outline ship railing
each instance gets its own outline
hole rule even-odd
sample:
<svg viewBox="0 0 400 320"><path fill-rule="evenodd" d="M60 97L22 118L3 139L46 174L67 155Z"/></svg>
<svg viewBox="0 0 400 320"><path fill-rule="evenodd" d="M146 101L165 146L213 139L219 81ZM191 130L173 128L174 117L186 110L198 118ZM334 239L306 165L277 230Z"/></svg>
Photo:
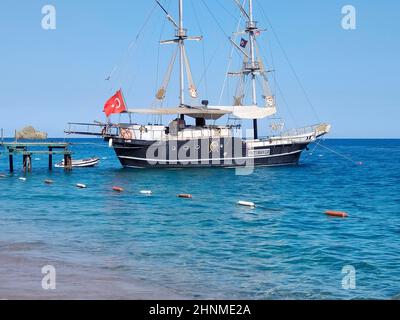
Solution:
<svg viewBox="0 0 400 320"><path fill-rule="evenodd" d="M327 124L318 124L316 125L308 126L301 128L292 129L284 132L280 135L283 138L295 138L305 136L311 136L315 138L321 135L322 134L329 132L330 126Z"/></svg>
<svg viewBox="0 0 400 320"><path fill-rule="evenodd" d="M222 130L227 129L230 131L229 137L234 135L233 130L238 127L232 126L223 128L218 126L211 126L204 128L179 131L177 136L165 135L165 128L162 129L154 128L149 129L149 126L142 126L147 129L142 132L139 128L140 133L138 137L137 133L133 135L135 139L145 137L150 140L159 140L163 141L193 139L201 139L206 138L217 139L227 137L226 135L222 134ZM98 122L100 123L69 123L68 127L65 131L66 134L75 135L106 137L112 138L121 136L120 129L123 128L129 128L129 125L113 124L106 124ZM272 137L267 137L264 139L275 140L297 140L306 137L310 139L315 139L324 134L329 132L330 126L326 124L320 124L289 130L281 133ZM133 132L138 131L131 128Z"/></svg>
<svg viewBox="0 0 400 320"><path fill-rule="evenodd" d="M205 139L203 138L218 139L223 138L232 137L232 130L238 127L238 126L221 127L217 126L210 126L203 128L199 128L189 131L191 132L189 136L187 134L188 131L180 131L178 134L178 140L179 138L183 140L187 138L189 138L193 140L196 139ZM224 136L223 132L224 130L228 130L229 134Z"/></svg>
<svg viewBox="0 0 400 320"><path fill-rule="evenodd" d="M106 124L98 122L93 123L68 123L67 129L63 131L68 135L74 135L93 136L104 137L108 136L110 137L114 137L119 135L119 126L111 124Z"/></svg>
<svg viewBox="0 0 400 320"><path fill-rule="evenodd" d="M223 128L216 126L212 126L204 128L190 128L193 130L183 130L179 131L177 135L165 135L165 129L152 128L151 126L143 126L142 131L140 128L137 130L131 129L136 134L132 135L138 138L142 139L145 137L150 140L159 140L163 141L180 140L192 139L190 140L207 138L216 139L222 138L227 136L222 134L222 130L226 129L231 130L236 128L234 126ZM136 132L139 131L139 134Z"/></svg>
<svg viewBox="0 0 400 320"><path fill-rule="evenodd" d="M315 140L322 135L327 134L330 130L330 125L326 124L319 124L317 125L305 126L305 127L288 130L279 134L259 139L262 140L269 140L271 143L274 142L280 143L282 140L295 142L306 140L306 141Z"/></svg>

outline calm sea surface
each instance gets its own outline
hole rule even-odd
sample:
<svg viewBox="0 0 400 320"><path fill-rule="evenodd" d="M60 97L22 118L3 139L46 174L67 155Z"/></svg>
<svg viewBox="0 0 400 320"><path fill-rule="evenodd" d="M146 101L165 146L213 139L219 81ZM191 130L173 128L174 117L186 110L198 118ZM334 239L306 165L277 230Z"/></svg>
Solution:
<svg viewBox="0 0 400 320"><path fill-rule="evenodd" d="M18 254L48 261L52 259L104 269L122 278L127 277L145 282L150 286L165 288L188 298L315 299L393 298L400 295L400 140L328 140L322 144L363 163L360 167L320 147L304 154L299 167L257 169L251 176L236 176L233 169L148 170L142 171L122 169L112 150L99 140L69 140L74 142L75 159L96 156L103 158L98 168L78 169L69 174L58 168L51 173L47 172L47 158L38 156L33 162L33 173L26 175L27 181L18 180L22 176L20 156L16 160L16 174L0 179L0 247L1 253L9 253L18 246ZM342 268L349 265L356 269L356 290L342 289ZM328 218L324 213L328 209L346 211L351 216L347 219ZM255 210L235 206L238 200L254 201L258 206ZM0 158L0 173L7 173L8 159L3 154ZM177 199L179 193L193 193L193 200ZM114 186L122 186L127 192L118 194L110 190ZM142 196L139 190L153 190L153 196ZM76 183L85 183L89 188L81 190L75 187ZM54 185L44 185L45 178L54 180Z"/></svg>

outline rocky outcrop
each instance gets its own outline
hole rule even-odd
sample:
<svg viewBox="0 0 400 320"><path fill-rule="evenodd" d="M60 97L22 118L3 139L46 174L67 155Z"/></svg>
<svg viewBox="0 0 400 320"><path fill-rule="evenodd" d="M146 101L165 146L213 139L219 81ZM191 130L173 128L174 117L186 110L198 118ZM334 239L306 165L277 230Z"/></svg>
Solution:
<svg viewBox="0 0 400 320"><path fill-rule="evenodd" d="M16 138L20 140L43 140L47 139L47 133L43 132L36 131L32 126L29 126L22 129L22 130L16 133Z"/></svg>

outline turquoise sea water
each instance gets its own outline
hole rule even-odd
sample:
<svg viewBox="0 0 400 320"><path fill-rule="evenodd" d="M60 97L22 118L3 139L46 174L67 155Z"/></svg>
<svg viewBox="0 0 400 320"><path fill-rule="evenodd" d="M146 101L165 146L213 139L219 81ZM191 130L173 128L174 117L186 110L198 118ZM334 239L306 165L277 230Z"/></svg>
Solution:
<svg viewBox="0 0 400 320"><path fill-rule="evenodd" d="M75 159L96 156L103 158L99 167L91 169L77 169L68 174L60 168L49 174L45 157L33 161L33 173L26 175L27 181L21 181L21 159L16 158L16 174L0 179L0 242L9 244L30 243L33 247L24 254L99 267L124 277L136 278L158 287L163 287L189 298L318 299L394 298L400 293L400 140L327 140L322 144L363 163L360 167L320 147L303 154L301 165L297 167L257 169L253 175L237 177L233 169L163 170L128 170L122 169L112 150L99 140L73 140L76 144L72 147ZM356 290L342 289L342 268L348 264L356 268ZM351 216L347 219L328 218L324 213L328 209L346 211ZM254 201L258 206L255 210L235 206L238 200ZM8 159L3 155L0 159L0 173L7 173ZM179 199L175 196L180 193L193 193L193 200ZM120 195L110 190L114 186L122 186L126 191ZM81 190L75 187L75 183L85 183L89 188ZM153 196L141 195L139 190L153 190ZM44 185L45 178L54 180L54 185Z"/></svg>

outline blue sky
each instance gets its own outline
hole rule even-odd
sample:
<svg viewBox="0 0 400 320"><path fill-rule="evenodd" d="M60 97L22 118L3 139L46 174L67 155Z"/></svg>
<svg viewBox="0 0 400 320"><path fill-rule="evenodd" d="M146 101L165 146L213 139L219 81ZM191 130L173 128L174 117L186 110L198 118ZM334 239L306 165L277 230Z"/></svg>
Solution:
<svg viewBox="0 0 400 320"><path fill-rule="evenodd" d="M155 10L133 50L127 50L154 7L154 1L115 0L111 1L79 0L2 0L0 14L0 85L1 117L0 126L9 134L29 123L55 137L62 137L66 122L104 120L102 109L104 103L117 87L123 87L129 107L144 107L152 105L157 86L157 65L159 65L158 82L162 79L173 50L172 46L158 46L158 39L169 39L174 33L160 9ZM400 138L399 78L400 72L400 44L398 36L400 29L400 2L392 0L375 1L301 0L255 0L256 20L269 29L259 40L268 65L276 70L276 76L287 105L278 93L278 106L288 128L324 121L333 124L332 138ZM238 18L238 11L233 0L185 0L185 23L191 35L205 35L204 43L187 43L195 81L200 82L199 91L202 98L208 98L213 105L218 102L231 45L202 2L206 2L226 34L233 32ZM268 23L261 13L260 4L265 11L317 112L316 116L303 94ZM341 8L349 3L357 9L357 30L347 31L341 28ZM54 5L57 11L57 30L46 31L41 28L42 8L46 4ZM176 85L171 85L167 102L170 107L177 103ZM162 0L163 5L170 7L171 14L176 17L177 0ZM104 81L117 64L119 68L113 74L112 81ZM263 134L268 123L262 123L261 130ZM209 66L204 79L204 64ZM171 82L176 83L176 72ZM232 66L238 66L237 60Z"/></svg>

